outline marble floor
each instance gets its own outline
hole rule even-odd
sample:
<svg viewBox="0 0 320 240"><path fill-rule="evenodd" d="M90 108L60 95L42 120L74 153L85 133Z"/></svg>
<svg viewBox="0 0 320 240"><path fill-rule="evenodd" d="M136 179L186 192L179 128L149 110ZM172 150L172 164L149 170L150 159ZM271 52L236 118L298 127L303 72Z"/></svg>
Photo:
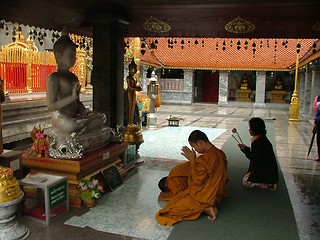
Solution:
<svg viewBox="0 0 320 240"><path fill-rule="evenodd" d="M189 106L173 105L162 105L156 112L159 128L167 126L166 116L172 115L184 118L179 124L183 126L228 129L213 141L216 146L220 148L231 135L231 129L239 126L243 120L248 120L252 117L261 117L267 119L274 119L274 123L276 135L276 151L278 156L279 164L284 175L294 212L301 240L311 240L320 239L320 163L312 160L316 155L316 146L314 146L308 160L306 157L311 137L312 125L310 119L301 116L299 122L289 122L289 114L288 105L282 105L270 104L264 109L253 108L249 103L246 107L241 107L234 105L227 107L219 107L213 104L194 104ZM19 221L30 229L31 233L29 239L74 239L108 239L115 240L140 239L112 233L97 231L88 227L80 228L63 224L73 216L80 216L89 210L82 208L72 208L70 212L54 220L49 227L43 224L33 222L23 217L19 218ZM153 166L159 166L159 170L165 170L169 167L160 164L161 160L153 159ZM144 165L137 166L137 171ZM154 131L145 129L142 131ZM159 141L159 146L163 141ZM130 215L130 211L126 214Z"/></svg>

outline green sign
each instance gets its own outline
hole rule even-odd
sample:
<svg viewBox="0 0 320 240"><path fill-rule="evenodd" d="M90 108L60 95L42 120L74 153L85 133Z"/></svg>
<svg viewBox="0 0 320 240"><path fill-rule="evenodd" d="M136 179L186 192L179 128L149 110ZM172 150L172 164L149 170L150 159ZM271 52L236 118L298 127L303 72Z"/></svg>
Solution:
<svg viewBox="0 0 320 240"><path fill-rule="evenodd" d="M67 200L67 180L49 188L49 198L50 208L51 208L62 202Z"/></svg>

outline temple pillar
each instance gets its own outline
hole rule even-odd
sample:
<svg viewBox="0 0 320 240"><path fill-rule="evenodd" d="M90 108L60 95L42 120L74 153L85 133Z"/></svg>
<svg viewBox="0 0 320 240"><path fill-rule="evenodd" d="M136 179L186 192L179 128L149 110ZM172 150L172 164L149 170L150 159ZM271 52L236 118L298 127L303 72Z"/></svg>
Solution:
<svg viewBox="0 0 320 240"><path fill-rule="evenodd" d="M93 13L89 20L93 27L93 66L92 79L91 83L93 87L93 109L96 111L105 113L107 117L107 125L114 128L118 125L124 125L124 90L123 86L124 72L124 32L126 27L129 23L128 18L124 11L116 6L112 5L102 9L98 12Z"/></svg>
<svg viewBox="0 0 320 240"><path fill-rule="evenodd" d="M256 74L256 83L255 96L255 100L254 107L265 108L265 95L266 77L266 72L264 71L257 71Z"/></svg>
<svg viewBox="0 0 320 240"><path fill-rule="evenodd" d="M194 71L192 70L187 69L183 69L184 71L183 92L184 96L182 98L182 104L192 104L193 102L193 87L194 75Z"/></svg>
<svg viewBox="0 0 320 240"><path fill-rule="evenodd" d="M316 96L320 94L320 64L316 63L318 64L314 64L310 67L311 69L311 83L310 100L310 104L311 102L309 109L310 111L308 112L312 115L314 115L313 104L313 102Z"/></svg>
<svg viewBox="0 0 320 240"><path fill-rule="evenodd" d="M301 71L299 73L299 77L298 92L301 97L299 99L299 105L303 113L305 113L303 109L304 100L305 88L305 72Z"/></svg>
<svg viewBox="0 0 320 240"><path fill-rule="evenodd" d="M229 105L228 98L228 83L229 71L220 71L219 74L219 91L218 106L227 106Z"/></svg>
<svg viewBox="0 0 320 240"><path fill-rule="evenodd" d="M309 113L311 96L311 84L312 76L310 68L307 67L305 73L305 84L303 108L303 112L305 113Z"/></svg>

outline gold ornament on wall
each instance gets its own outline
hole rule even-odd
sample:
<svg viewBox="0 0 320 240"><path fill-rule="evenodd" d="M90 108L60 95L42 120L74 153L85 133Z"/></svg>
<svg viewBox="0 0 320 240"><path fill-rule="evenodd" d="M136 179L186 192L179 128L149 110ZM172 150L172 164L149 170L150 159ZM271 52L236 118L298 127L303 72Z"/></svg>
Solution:
<svg viewBox="0 0 320 240"><path fill-rule="evenodd" d="M240 34L247 33L251 32L255 30L255 25L248 21L238 16L238 17L233 20L225 25L225 30L229 31L228 32Z"/></svg>
<svg viewBox="0 0 320 240"><path fill-rule="evenodd" d="M316 22L313 26L313 30L317 32L320 32L320 21L318 22Z"/></svg>
<svg viewBox="0 0 320 240"><path fill-rule="evenodd" d="M151 16L145 23L144 21L143 28L147 31L157 33L165 33L170 31L171 29L170 25L155 18Z"/></svg>

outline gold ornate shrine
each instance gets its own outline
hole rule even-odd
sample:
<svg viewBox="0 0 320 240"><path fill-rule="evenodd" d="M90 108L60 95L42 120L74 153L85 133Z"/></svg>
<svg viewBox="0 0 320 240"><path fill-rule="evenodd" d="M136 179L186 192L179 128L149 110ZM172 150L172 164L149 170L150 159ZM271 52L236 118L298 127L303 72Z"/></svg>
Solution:
<svg viewBox="0 0 320 240"><path fill-rule="evenodd" d="M22 194L19 184L16 178L14 177L12 169L0 166L0 203L9 202L7 201L12 201L19 198Z"/></svg>
<svg viewBox="0 0 320 240"><path fill-rule="evenodd" d="M127 142L123 142L119 143L115 143L107 145L85 154L84 158L76 159L58 159L47 157L38 157L38 154L29 148L22 156L23 167L29 169L31 174L40 172L43 173L69 177L68 178L69 190L69 197L70 205L78 207L81 205L81 200L77 193L77 187L81 179L85 177L91 177L96 175L110 166L120 163L120 155L127 150ZM126 172L120 171L120 175L126 175Z"/></svg>
<svg viewBox="0 0 320 240"><path fill-rule="evenodd" d="M251 95L251 90L249 89L239 89L237 90L236 91L236 97L237 95L236 100L238 101L251 102L250 93Z"/></svg>
<svg viewBox="0 0 320 240"><path fill-rule="evenodd" d="M4 91L10 93L41 92L46 91L46 77L52 72L56 70L56 64L53 52L45 51L40 52L31 38L25 39L20 29L16 31L15 40L12 42L0 48L0 75L4 83ZM86 59L87 55L86 52L78 47L77 49L76 62L72 70L78 77L81 86L81 90L84 91L86 87L86 78L89 73L86 64ZM76 40L80 37L76 35L72 35L73 39Z"/></svg>
<svg viewBox="0 0 320 240"><path fill-rule="evenodd" d="M276 103L285 103L286 101L284 99L285 94L286 96L286 91L282 90L272 90L271 93L272 97L271 102Z"/></svg>

